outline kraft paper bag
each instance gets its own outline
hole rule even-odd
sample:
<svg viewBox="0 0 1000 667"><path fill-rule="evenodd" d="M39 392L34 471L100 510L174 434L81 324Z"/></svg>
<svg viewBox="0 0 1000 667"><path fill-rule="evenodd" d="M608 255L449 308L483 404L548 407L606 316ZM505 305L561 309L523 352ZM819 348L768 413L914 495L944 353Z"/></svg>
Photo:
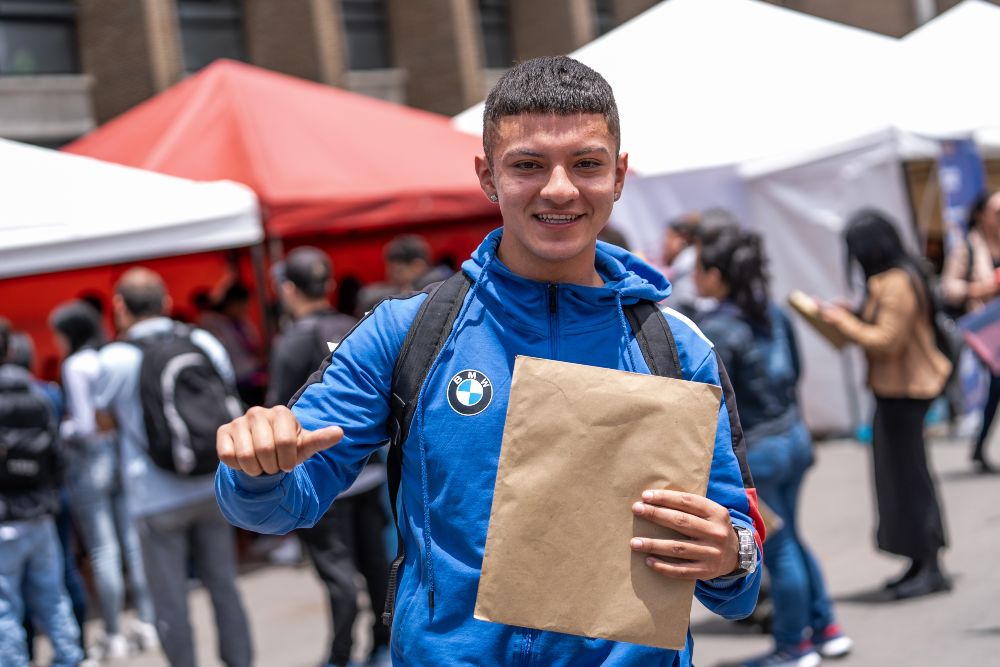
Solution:
<svg viewBox="0 0 1000 667"><path fill-rule="evenodd" d="M787 303L805 319L808 324L832 345L835 349L839 350L846 346L848 342L847 338L834 327L822 318L822 306L818 300L796 289L788 295Z"/></svg>
<svg viewBox="0 0 1000 667"><path fill-rule="evenodd" d="M669 579L653 572L643 563L647 555L632 552L628 543L632 537L675 538L676 533L633 515L631 508L645 489L671 489L704 495L707 488L722 390L712 385L527 357L516 358L483 563L474 616L480 620L679 650L685 645L695 582Z"/></svg>

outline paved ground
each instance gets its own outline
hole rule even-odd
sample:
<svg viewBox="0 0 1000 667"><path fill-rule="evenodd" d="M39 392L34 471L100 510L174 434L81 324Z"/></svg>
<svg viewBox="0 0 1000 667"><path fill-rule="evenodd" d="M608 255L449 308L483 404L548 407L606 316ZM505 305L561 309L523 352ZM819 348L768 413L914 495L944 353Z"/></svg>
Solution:
<svg viewBox="0 0 1000 667"><path fill-rule="evenodd" d="M869 451L855 442L835 441L818 446L818 463L808 478L801 510L806 538L820 555L841 622L857 644L855 653L838 664L850 667L897 665L915 666L984 667L1000 663L1000 476L986 477L970 473L964 444L938 440L931 451L943 498L951 542L945 561L957 584L953 593L903 603L878 601L880 584L901 570L903 561L878 554L872 546L873 504L870 488ZM325 601L310 568L272 566L245 573L240 579L253 625L258 665L265 667L314 667L322 662L326 632ZM714 618L696 604L692 614L698 667L709 667L768 650L770 640L751 629ZM203 590L190 593L202 667L217 664L210 608ZM160 655L146 655L120 663L141 667L160 667L166 663ZM992 454L1000 460L1000 447Z"/></svg>
<svg viewBox="0 0 1000 667"><path fill-rule="evenodd" d="M854 655L838 663L848 667L893 665L967 667L983 667L1000 664L1000 577L996 554L1000 548L1000 476L987 477L970 473L965 443L941 441L932 446L932 456L943 499L950 545L944 561L955 582L955 590L949 594L902 602L886 602L879 592L883 582L902 571L904 560L879 554L873 547L873 509L868 448L853 442L825 443L818 448L818 463L807 479L801 512L803 532L822 562L841 623L857 643ZM728 661L768 650L769 640L759 634L745 634L745 628L714 619L703 609L696 609L692 616L698 666L724 665Z"/></svg>

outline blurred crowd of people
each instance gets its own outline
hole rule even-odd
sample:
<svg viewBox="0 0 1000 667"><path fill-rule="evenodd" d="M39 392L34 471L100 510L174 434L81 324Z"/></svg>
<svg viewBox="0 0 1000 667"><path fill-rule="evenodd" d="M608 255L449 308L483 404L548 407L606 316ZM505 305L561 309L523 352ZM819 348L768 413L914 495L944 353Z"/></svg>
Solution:
<svg viewBox="0 0 1000 667"><path fill-rule="evenodd" d="M238 397L242 407L288 404L360 318L384 298L408 294L448 277L455 269L432 261L430 249L421 237L403 235L385 247L386 283L344 286L339 311L330 300L337 287L329 257L316 247L297 247L271 272L282 331L268 346L249 316L253 293L240 280L195 295L196 316L190 326L169 318L173 304L162 278L145 268L130 268L116 284L109 314L93 297L64 303L51 314L50 327L63 355L60 386L32 378L32 341L0 322L0 430L6 454L0 470L0 565L0 656L20 656L8 664L27 664L35 626L51 638L57 666L104 662L161 647L172 665L195 665L195 653L187 607L187 580L193 573L210 592L218 630L220 660L231 667L250 665L253 653L246 613L238 588L235 534L215 503L212 474L191 474L175 445L165 465L156 455L151 410L165 413L163 429L172 430L186 408L145 386L182 354L162 359L164 368L149 369L174 344L219 385L218 403ZM820 657L846 656L854 644L837 623L820 564L799 534L797 508L805 476L815 457L796 394L802 366L792 320L771 298L763 238L718 208L684 216L667 225L661 267L674 288L668 304L692 318L715 345L735 389L752 472L773 528L763 549L773 607L774 652L745 664L817 664ZM938 314L958 318L1000 294L1000 193L982 196L971 213L966 238L949 252L940 283L927 275L923 262L906 251L893 222L877 211L861 211L848 220L843 245L851 266L865 277L865 293L857 311L838 303L824 306L822 319L865 352L875 405L872 446L879 549L910 559L906 570L885 588L896 599L908 598L951 589L940 556L947 543L944 516L926 454L923 423L932 401L942 394L956 363L939 344ZM319 523L297 535L328 592L331 620L327 665L347 665L354 649L351 630L358 613L358 582L363 580L375 615L369 664L388 664L388 631L378 619L388 593L387 503L384 462L373 457L350 489L339 496ZM1000 376L993 375L971 458L980 471L993 471L984 447L1000 400ZM101 626L99 637L83 637L88 602L94 603ZM91 599L81 583L75 544L89 564ZM195 467L199 456L196 428L189 424L187 456ZM601 240L625 246L624 237L607 227ZM122 623L127 598L135 606L133 621ZM109 342L105 325L110 313L117 335Z"/></svg>
<svg viewBox="0 0 1000 667"><path fill-rule="evenodd" d="M847 341L862 348L868 363L867 383L874 397L872 448L877 515L876 548L908 559L903 573L884 584L889 599L906 599L950 590L952 585L940 557L947 544L945 520L927 455L924 431L929 408L956 379L959 349L944 328L963 315L981 308L1000 292L1000 193L981 195L972 208L964 238L949 251L941 277L931 276L925 260L906 251L895 222L877 210L858 211L846 223L843 239L849 274L860 271L866 288L857 310L840 303L822 304L821 318ZM772 629L774 650L744 665L815 665L822 658L845 656L854 645L836 621L820 565L798 533L797 504L804 478L813 461L812 444L798 405L797 385L803 368L790 318L770 298L766 251L761 234L743 229L727 211L712 209L679 217L667 225L662 254L663 272L672 282L670 305L691 317L715 345L733 383L741 423L748 443L748 462L772 528L763 548L774 617L761 620ZM1000 399L1000 377L991 374L989 393L972 450L971 461L981 473L995 472L984 451Z"/></svg>
<svg viewBox="0 0 1000 667"><path fill-rule="evenodd" d="M351 313L338 312L330 301L336 287L330 258L318 248L298 247L273 268L273 286L282 328L265 359L265 343L250 316L251 291L233 277L221 289L200 291L191 298L196 313L185 322L169 317L174 303L160 275L140 266L127 270L115 285L110 307L116 336L108 341L104 304L92 295L62 304L51 313L49 325L63 357L59 385L33 377L33 341L0 319L0 435L3 445L0 479L0 650L4 665L28 665L36 627L50 638L56 667L103 663L161 647L172 666L194 666L196 654L188 612L187 579L195 575L210 593L218 632L220 661L231 667L251 665L253 652L246 611L238 587L235 531L218 510L213 487L215 429L250 406L286 404L364 313L383 298L408 294L453 273L449 267L432 265L430 248L421 237L404 235L385 247L387 281L354 291ZM345 492L316 526L297 533L329 595L331 627L327 664L347 665L353 652L351 628L358 613L358 575L363 576L374 609L384 605L388 575L384 465L374 458L349 491ZM388 632L377 613L372 628L374 643L367 664L388 665ZM88 609L97 609L101 630L95 637L84 637ZM123 621L127 599L135 607L131 622ZM85 586L79 565L88 563L90 586ZM177 429L183 430L185 449L177 449Z"/></svg>

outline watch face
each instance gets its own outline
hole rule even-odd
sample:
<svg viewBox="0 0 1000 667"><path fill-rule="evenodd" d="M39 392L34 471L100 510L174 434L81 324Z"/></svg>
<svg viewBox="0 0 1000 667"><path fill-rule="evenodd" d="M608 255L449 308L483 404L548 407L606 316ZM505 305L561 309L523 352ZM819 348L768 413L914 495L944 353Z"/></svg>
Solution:
<svg viewBox="0 0 1000 667"><path fill-rule="evenodd" d="M752 532L744 528L737 527L736 530L739 540L739 569L749 573L754 572L756 565L756 559L757 551Z"/></svg>

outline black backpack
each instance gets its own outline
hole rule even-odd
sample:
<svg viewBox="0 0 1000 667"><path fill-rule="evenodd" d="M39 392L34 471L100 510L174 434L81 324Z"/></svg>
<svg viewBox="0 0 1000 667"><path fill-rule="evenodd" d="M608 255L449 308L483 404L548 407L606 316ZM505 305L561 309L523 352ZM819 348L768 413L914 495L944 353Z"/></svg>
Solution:
<svg viewBox="0 0 1000 667"><path fill-rule="evenodd" d="M938 349L952 364L951 378L958 373L961 354L965 344L962 334L955 322L949 315L939 292L929 287L929 279L925 279L926 271L921 275L917 273L918 269L910 267L905 268L917 296L918 304L927 311L928 318L934 334L935 344Z"/></svg>
<svg viewBox="0 0 1000 667"><path fill-rule="evenodd" d="M393 372L388 429L390 439L386 465L392 512L397 531L398 545L397 558L392 562L385 608L382 618L384 624L391 627L398 581L398 571L405 557L404 542L399 525L397 501L402 469L402 444L406 439L424 380L450 333L470 286L468 277L460 271L445 281L428 286L424 291L429 295L420 308L405 338L396 361ZM677 349L672 333L659 308L649 300L623 307L651 374L679 379L681 375ZM433 608L433 596L429 602Z"/></svg>
<svg viewBox="0 0 1000 667"><path fill-rule="evenodd" d="M234 388L222 378L205 352L191 340L189 327L176 322L168 332L132 340L143 352L139 383L139 389L148 443L148 454L155 464L178 475L193 476L214 473L219 464L216 449L216 432L219 427L242 414L242 405Z"/></svg>
<svg viewBox="0 0 1000 667"><path fill-rule="evenodd" d="M31 386L30 377L18 368L0 366L0 493L26 493L57 486L60 474L60 462L56 448L56 423L52 409L47 399ZM5 513L0 511L0 521Z"/></svg>

